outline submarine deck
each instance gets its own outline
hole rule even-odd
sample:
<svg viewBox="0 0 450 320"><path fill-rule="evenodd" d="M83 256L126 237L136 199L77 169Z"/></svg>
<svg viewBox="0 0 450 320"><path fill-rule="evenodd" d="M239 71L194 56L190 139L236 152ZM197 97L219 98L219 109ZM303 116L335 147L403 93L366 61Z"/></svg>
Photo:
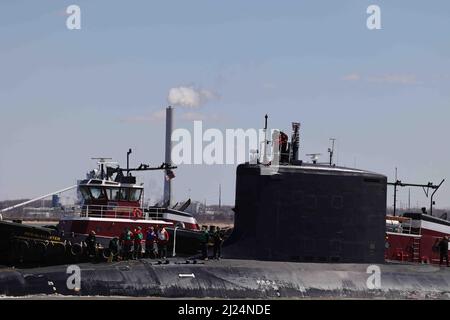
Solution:
<svg viewBox="0 0 450 320"><path fill-rule="evenodd" d="M380 272L380 286L372 289L368 288L368 283L377 284L370 279L372 275L368 264L329 264L223 259L219 261L210 261L187 264L185 259L171 259L169 264L158 264L156 260L142 259L143 260L93 264L89 263L78 264L81 270L81 289L76 291L67 289L68 272L67 265L53 266L29 269L0 268L0 295L4 297L37 297L44 294L63 297L106 296L129 297L184 298L267 298L321 299L352 299L356 298L371 299L450 299L450 268L427 265L418 265L386 263L378 265Z"/></svg>

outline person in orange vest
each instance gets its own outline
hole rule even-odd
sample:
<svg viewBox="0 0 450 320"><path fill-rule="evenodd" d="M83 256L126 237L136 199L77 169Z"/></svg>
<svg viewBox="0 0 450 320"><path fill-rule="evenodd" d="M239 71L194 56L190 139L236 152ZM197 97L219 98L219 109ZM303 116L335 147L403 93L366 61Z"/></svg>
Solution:
<svg viewBox="0 0 450 320"><path fill-rule="evenodd" d="M142 228L139 226L136 230L135 228L134 237L134 259L141 259L142 257L142 247L143 237Z"/></svg>
<svg viewBox="0 0 450 320"><path fill-rule="evenodd" d="M163 225L158 231L157 235L158 239L157 239L159 251L159 255L162 259L166 259L167 253L167 247L169 240L169 234Z"/></svg>

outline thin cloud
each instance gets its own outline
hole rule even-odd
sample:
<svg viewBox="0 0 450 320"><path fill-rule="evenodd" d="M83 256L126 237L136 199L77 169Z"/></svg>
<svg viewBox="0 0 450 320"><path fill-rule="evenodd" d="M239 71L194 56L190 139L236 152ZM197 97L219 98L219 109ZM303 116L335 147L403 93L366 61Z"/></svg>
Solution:
<svg viewBox="0 0 450 320"><path fill-rule="evenodd" d="M395 73L372 76L363 76L358 73L353 73L345 75L340 79L343 81L362 81L374 83L394 84L409 85L419 84L416 75L412 74L393 74Z"/></svg>
<svg viewBox="0 0 450 320"><path fill-rule="evenodd" d="M351 73L351 74L346 75L342 77L342 80L345 81L358 81L362 78L361 77L359 74L355 73Z"/></svg>
<svg viewBox="0 0 450 320"><path fill-rule="evenodd" d="M187 113L183 113L181 117L184 120L192 121L196 120L200 120L203 121L207 119L207 115L201 113L193 112L185 112Z"/></svg>
<svg viewBox="0 0 450 320"><path fill-rule="evenodd" d="M165 121L166 110L162 109L147 115L142 115L132 116L120 119L121 122L126 123L161 123ZM202 121L219 122L225 119L225 118L217 114L209 114L198 112L189 111L187 112L177 112L175 117L185 121Z"/></svg>
<svg viewBox="0 0 450 320"><path fill-rule="evenodd" d="M208 114L197 112L186 112L181 115L181 119L183 120L190 121L210 121L217 122L223 120L222 117L216 114Z"/></svg>
<svg viewBox="0 0 450 320"><path fill-rule="evenodd" d="M163 122L165 119L165 108L161 110L155 111L148 115L134 116L121 119L121 122L128 123L138 123L159 122Z"/></svg>
<svg viewBox="0 0 450 320"><path fill-rule="evenodd" d="M382 76L370 77L367 81L374 82L382 83L395 84L412 85L418 83L417 78L415 75L409 74L387 74Z"/></svg>

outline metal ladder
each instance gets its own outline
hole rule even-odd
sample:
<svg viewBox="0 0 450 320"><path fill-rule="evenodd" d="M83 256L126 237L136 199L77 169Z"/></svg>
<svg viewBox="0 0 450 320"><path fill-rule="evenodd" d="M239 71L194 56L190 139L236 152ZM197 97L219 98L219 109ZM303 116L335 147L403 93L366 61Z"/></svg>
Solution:
<svg viewBox="0 0 450 320"><path fill-rule="evenodd" d="M414 237L413 239L412 252L412 261L418 263L420 263L421 262L420 251L421 238L417 237L418 238Z"/></svg>

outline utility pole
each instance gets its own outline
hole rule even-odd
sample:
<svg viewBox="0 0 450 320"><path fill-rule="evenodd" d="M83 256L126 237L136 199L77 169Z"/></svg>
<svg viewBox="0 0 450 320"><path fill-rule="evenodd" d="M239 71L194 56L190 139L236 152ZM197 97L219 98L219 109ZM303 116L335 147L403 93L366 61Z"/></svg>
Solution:
<svg viewBox="0 0 450 320"><path fill-rule="evenodd" d="M397 176L397 167L395 167L395 181L396 181L394 185L394 203L393 212L393 216L396 216L396 212L397 196L397 183L399 182Z"/></svg>
<svg viewBox="0 0 450 320"><path fill-rule="evenodd" d="M410 199L411 201L410 196L410 188L408 188L408 211L412 210L411 209L411 204Z"/></svg>

